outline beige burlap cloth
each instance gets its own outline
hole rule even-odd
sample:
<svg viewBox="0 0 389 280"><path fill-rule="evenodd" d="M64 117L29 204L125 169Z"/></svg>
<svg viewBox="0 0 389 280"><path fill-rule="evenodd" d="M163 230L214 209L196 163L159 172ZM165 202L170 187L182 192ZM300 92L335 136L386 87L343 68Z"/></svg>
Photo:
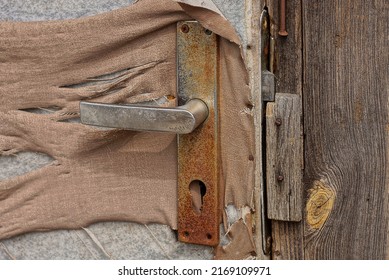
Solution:
<svg viewBox="0 0 389 280"><path fill-rule="evenodd" d="M108 103L130 103L156 100L164 106L174 106L175 101L164 97L176 94L176 22L196 18L205 26L222 36L220 44L220 142L221 152L220 171L224 205L233 204L239 207L247 205L252 208L254 139L247 71L240 53L238 37L225 19L219 14L211 10L167 0L160 1L142 0L129 7L94 16L71 20L42 22L0 22L0 155L13 155L23 151L41 152L49 155L55 159L51 164L23 175L0 181L0 239L31 231L78 228L99 221L130 221L142 223L161 223L177 228L177 168L176 135L169 134L125 131L119 130L104 130L68 121L79 116L79 101L84 100ZM26 109L43 108L53 111L49 114L35 114ZM117 73L108 77L103 75Z"/></svg>

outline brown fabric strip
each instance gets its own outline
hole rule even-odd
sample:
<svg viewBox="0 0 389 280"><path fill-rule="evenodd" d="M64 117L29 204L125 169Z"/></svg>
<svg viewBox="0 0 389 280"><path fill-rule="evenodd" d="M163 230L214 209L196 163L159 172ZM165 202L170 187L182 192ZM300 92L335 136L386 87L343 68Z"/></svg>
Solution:
<svg viewBox="0 0 389 280"><path fill-rule="evenodd" d="M224 247L220 246L215 249L214 259L221 260L227 260L231 259L235 260L248 259L255 257L256 253L256 249L254 243L252 233L252 225L251 214L248 214L243 218L234 223L228 231L227 235L231 242Z"/></svg>
<svg viewBox="0 0 389 280"><path fill-rule="evenodd" d="M100 129L63 121L79 116L79 101L84 100L109 103L129 103L158 100L165 106L175 106L176 79L175 50L176 22L194 17L202 21L201 8L180 5L170 0L157 1L143 0L127 8L95 16L72 20L44 22L0 22L0 155L11 155L21 151L34 151L48 154L55 159L53 163L38 170L0 182L0 239L26 232L65 228L77 228L99 221L113 220L168 224L175 229L177 224L177 188L176 135ZM220 121L222 186L225 190L225 204L232 203L238 206L251 205L253 182L252 162L248 158L254 151L253 129L247 73L237 44L229 42L239 40L225 19L214 12L208 12L210 17L203 24L229 39L221 39L221 78ZM61 109L50 114L42 115L21 111L30 108L48 108L54 106ZM100 76L121 71L116 77L106 78ZM220 22L221 26L213 26L212 22Z"/></svg>
<svg viewBox="0 0 389 280"><path fill-rule="evenodd" d="M234 223L228 231L227 235L231 242L224 247L220 246L216 248L215 253L214 259L219 260L234 260L251 259L256 256L256 249L254 243L252 230L252 226L251 214L248 214L243 218Z"/></svg>

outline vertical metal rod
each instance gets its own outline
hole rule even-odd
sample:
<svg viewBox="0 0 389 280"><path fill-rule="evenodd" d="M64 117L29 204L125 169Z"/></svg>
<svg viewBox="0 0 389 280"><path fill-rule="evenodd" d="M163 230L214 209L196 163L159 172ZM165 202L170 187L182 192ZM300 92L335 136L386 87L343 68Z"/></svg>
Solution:
<svg viewBox="0 0 389 280"><path fill-rule="evenodd" d="M265 162L266 156L266 129L264 125L262 127L258 126L258 128L262 130L261 132L257 131L256 133L261 134L262 146L261 144L262 160L262 166L259 167L262 169L262 177L259 181L259 185L261 189L260 198L261 212L261 216L262 246L264 255L270 255L271 245L271 222L267 218L267 211L266 182L266 166ZM269 62L269 41L271 37L270 32L270 17L267 9L264 9L261 14L260 20L261 28L261 43L261 58L260 56L261 64L261 68L263 79L265 74L273 74L268 71L270 69ZM260 112L256 117L257 124L263 123L264 116L262 113L266 111L266 102L263 93L261 99L262 104ZM261 90L265 89L264 88L264 82L261 86ZM270 100L274 102L274 99ZM258 162L260 161L258 158ZM271 49L270 54L271 56Z"/></svg>
<svg viewBox="0 0 389 280"><path fill-rule="evenodd" d="M280 0L280 28L278 34L283 37L288 36L288 34L286 30L286 0Z"/></svg>

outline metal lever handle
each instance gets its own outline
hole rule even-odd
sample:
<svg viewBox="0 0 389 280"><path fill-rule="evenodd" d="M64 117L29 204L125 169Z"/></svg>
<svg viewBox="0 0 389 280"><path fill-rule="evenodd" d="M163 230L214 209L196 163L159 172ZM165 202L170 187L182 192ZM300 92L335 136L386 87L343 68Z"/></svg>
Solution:
<svg viewBox="0 0 389 280"><path fill-rule="evenodd" d="M209 111L207 105L201 99L192 99L184 105L173 108L167 107L157 107L131 104L123 105L83 102L80 102L80 109L81 123L89 125L140 131L147 131L170 132L180 134L185 134L190 133L208 118Z"/></svg>

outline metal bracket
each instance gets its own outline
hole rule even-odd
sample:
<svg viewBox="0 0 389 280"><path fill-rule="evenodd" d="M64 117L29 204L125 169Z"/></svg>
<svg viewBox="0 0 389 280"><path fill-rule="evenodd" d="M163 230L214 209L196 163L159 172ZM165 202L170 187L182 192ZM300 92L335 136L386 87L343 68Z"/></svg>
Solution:
<svg viewBox="0 0 389 280"><path fill-rule="evenodd" d="M275 98L275 90L276 92L275 86L276 88L275 82L275 78L274 74L267 70L263 70L265 71L262 71L262 85L261 83L262 91L262 101L265 102L274 102Z"/></svg>

